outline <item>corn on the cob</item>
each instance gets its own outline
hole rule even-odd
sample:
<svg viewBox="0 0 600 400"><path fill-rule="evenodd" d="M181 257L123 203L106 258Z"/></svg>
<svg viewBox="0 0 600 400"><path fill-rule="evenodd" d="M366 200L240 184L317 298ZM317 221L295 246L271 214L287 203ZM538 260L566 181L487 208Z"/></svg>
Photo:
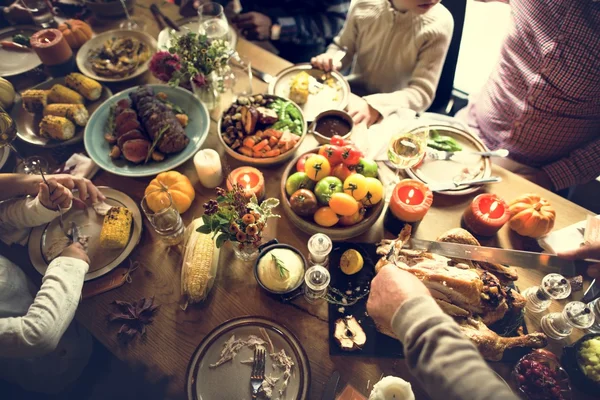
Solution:
<svg viewBox="0 0 600 400"><path fill-rule="evenodd" d="M51 115L60 117L64 117L70 120L76 124L80 126L85 126L88 120L89 116L88 112L86 108L83 104L48 104L44 109L44 116Z"/></svg>
<svg viewBox="0 0 600 400"><path fill-rule="evenodd" d="M102 229L100 235L100 246L105 249L120 249L125 247L129 241L132 222L132 213L127 208L121 207L112 207L107 213L104 218Z"/></svg>
<svg viewBox="0 0 600 400"><path fill-rule="evenodd" d="M70 89L65 86L59 84L55 84L50 90L48 96L49 103L77 104L84 104L84 98L78 93Z"/></svg>
<svg viewBox="0 0 600 400"><path fill-rule="evenodd" d="M25 90L21 95L23 107L27 112L34 113L41 113L44 109L47 104L48 100L48 92L45 90Z"/></svg>
<svg viewBox="0 0 600 400"><path fill-rule="evenodd" d="M89 100L94 101L100 98L102 91L102 87L100 83L79 73L71 73L65 77L65 82L68 87L76 91L82 95Z"/></svg>
<svg viewBox="0 0 600 400"><path fill-rule="evenodd" d="M49 137L58 140L64 141L70 139L74 136L75 132L75 127L73 123L66 118L49 115L44 117L39 124L39 135L45 137Z"/></svg>
<svg viewBox="0 0 600 400"><path fill-rule="evenodd" d="M211 235L200 233L196 231L202 224L202 219L196 219L187 227L185 235L185 252L183 261L181 279L182 309L186 309L188 304L197 303L205 299L212 287L217 271L219 256L219 252Z"/></svg>
<svg viewBox="0 0 600 400"><path fill-rule="evenodd" d="M305 104L308 98L309 94L309 84L310 78L309 74L303 71L298 74L292 78L291 82L290 91L290 99L300 105Z"/></svg>

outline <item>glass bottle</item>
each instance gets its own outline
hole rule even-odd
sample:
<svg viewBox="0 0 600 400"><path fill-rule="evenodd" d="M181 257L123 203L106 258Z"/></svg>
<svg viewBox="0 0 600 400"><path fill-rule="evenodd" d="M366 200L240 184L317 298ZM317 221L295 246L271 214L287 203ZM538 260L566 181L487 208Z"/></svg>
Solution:
<svg viewBox="0 0 600 400"><path fill-rule="evenodd" d="M326 235L322 233L317 233L310 238L307 245L309 252L309 265L321 265L326 267L328 264L328 257L332 249L332 242L330 238Z"/></svg>
<svg viewBox="0 0 600 400"><path fill-rule="evenodd" d="M545 276L539 286L535 286L528 288L523 292L523 296L527 299L526 310L533 313L540 313L546 310L550 305L553 299L556 300L567 298L571 292L571 286L567 279L559 274L553 273Z"/></svg>
<svg viewBox="0 0 600 400"><path fill-rule="evenodd" d="M600 298L598 298L589 303L588 305L592 311L594 315L594 322L592 326L588 329L589 332L594 333L600 333Z"/></svg>
<svg viewBox="0 0 600 400"><path fill-rule="evenodd" d="M307 270L305 274L305 280L304 295L307 302L312 303L316 303L320 300L326 297L329 283L330 281L330 275L328 270L321 265L314 265Z"/></svg>
<svg viewBox="0 0 600 400"><path fill-rule="evenodd" d="M560 340L569 336L572 332L572 328L586 329L592 326L594 322L594 314L589 306L584 303L578 301L568 302L561 313L551 313L544 316L541 321L541 327L544 333L549 337L556 340Z"/></svg>

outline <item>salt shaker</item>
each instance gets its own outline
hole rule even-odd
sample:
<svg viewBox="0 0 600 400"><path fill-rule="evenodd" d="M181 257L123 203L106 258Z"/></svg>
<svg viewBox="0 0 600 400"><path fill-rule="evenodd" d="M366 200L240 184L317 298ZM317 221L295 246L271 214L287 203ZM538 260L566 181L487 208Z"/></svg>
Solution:
<svg viewBox="0 0 600 400"><path fill-rule="evenodd" d="M592 326L594 322L594 315L590 307L584 303L578 301L568 302L561 313L551 313L544 316L541 321L541 327L544 333L549 337L556 340L560 340L569 336L572 332L572 328L586 329Z"/></svg>
<svg viewBox="0 0 600 400"><path fill-rule="evenodd" d="M594 333L600 333L600 298L594 300L588 304L594 315L595 319L594 323L588 330L589 332Z"/></svg>
<svg viewBox="0 0 600 400"><path fill-rule="evenodd" d="M561 275L556 273L552 273L545 276L542 281L540 286L535 286L528 288L523 292L523 296L527 299L526 310L533 313L540 313L546 310L550 305L553 300L558 300L567 298L571 292L571 286L568 280Z"/></svg>
<svg viewBox="0 0 600 400"><path fill-rule="evenodd" d="M307 302L311 303L315 303L326 297L329 283L330 281L330 275L328 270L321 265L314 265L308 269L305 274L305 280L304 295Z"/></svg>
<svg viewBox="0 0 600 400"><path fill-rule="evenodd" d="M322 233L317 233L310 238L307 245L309 252L309 265L317 265L328 266L328 257L332 249L332 242L330 238L326 235Z"/></svg>

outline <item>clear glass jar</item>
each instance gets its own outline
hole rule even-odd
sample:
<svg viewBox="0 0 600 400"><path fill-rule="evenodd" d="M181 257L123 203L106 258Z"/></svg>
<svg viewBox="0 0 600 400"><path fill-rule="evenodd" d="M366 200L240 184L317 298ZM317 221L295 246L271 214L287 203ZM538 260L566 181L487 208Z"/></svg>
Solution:
<svg viewBox="0 0 600 400"><path fill-rule="evenodd" d="M588 304L593 313L595 318L594 323L589 329L588 327L588 331L592 333L600 333L600 298L594 300Z"/></svg>
<svg viewBox="0 0 600 400"><path fill-rule="evenodd" d="M258 248L255 244L249 243L234 242L232 243L235 256L240 260L244 262L248 262L252 261L257 258L259 253Z"/></svg>

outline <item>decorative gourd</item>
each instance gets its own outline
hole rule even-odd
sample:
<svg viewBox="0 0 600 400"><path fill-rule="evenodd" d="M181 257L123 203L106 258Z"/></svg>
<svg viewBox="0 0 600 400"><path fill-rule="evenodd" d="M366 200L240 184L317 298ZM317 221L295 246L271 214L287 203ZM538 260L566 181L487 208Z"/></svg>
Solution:
<svg viewBox="0 0 600 400"><path fill-rule="evenodd" d="M550 232L554 226L556 214L555 210L548 201L535 194L526 194L516 199L510 203L509 208L511 215L509 223L510 228L523 236L538 238Z"/></svg>
<svg viewBox="0 0 600 400"><path fill-rule="evenodd" d="M70 47L73 49L78 49L91 38L93 34L91 28L88 24L83 21L74 19L69 19L64 22L59 24L59 29L62 33Z"/></svg>
<svg viewBox="0 0 600 400"><path fill-rule="evenodd" d="M189 179L184 175L176 171L169 171L161 173L154 179L149 184L145 191L145 195L157 190L162 190L148 196L146 200L148 205L152 211L157 212L165 208L168 204L168 196L166 196L166 192L170 193L174 205L179 213L183 213L189 209L195 197L195 191Z"/></svg>
<svg viewBox="0 0 600 400"><path fill-rule="evenodd" d="M15 91L13 86L10 82L3 78L0 78L0 105L3 109L7 110L13 105L15 96Z"/></svg>

